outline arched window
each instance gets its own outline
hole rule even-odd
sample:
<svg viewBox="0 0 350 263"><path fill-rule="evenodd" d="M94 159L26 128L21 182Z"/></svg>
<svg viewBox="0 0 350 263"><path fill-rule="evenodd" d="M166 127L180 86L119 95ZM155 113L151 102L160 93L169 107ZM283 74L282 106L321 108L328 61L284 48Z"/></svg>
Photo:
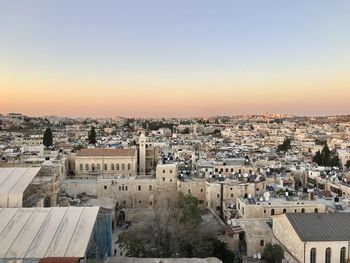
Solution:
<svg viewBox="0 0 350 263"><path fill-rule="evenodd" d="M97 164L97 171L100 171L100 164Z"/></svg>
<svg viewBox="0 0 350 263"><path fill-rule="evenodd" d="M305 209L303 207L301 210L301 213L305 213Z"/></svg>
<svg viewBox="0 0 350 263"><path fill-rule="evenodd" d="M83 164L80 164L80 171L84 170L83 169Z"/></svg>
<svg viewBox="0 0 350 263"><path fill-rule="evenodd" d="M95 165L93 163L91 166L91 170L94 171L95 171Z"/></svg>
<svg viewBox="0 0 350 263"><path fill-rule="evenodd" d="M128 169L130 172L131 168L131 164L128 164Z"/></svg>
<svg viewBox="0 0 350 263"><path fill-rule="evenodd" d="M118 170L120 170L119 165L120 164L116 164L116 170L120 171Z"/></svg>
<svg viewBox="0 0 350 263"><path fill-rule="evenodd" d="M284 207L283 212L284 213L286 213L286 209Z"/></svg>
<svg viewBox="0 0 350 263"><path fill-rule="evenodd" d="M316 263L316 248L312 248L310 251L310 263Z"/></svg>
<svg viewBox="0 0 350 263"><path fill-rule="evenodd" d="M122 169L124 172L125 168L125 164L122 164Z"/></svg>
<svg viewBox="0 0 350 263"><path fill-rule="evenodd" d="M273 209L271 209L271 215L275 215L275 210Z"/></svg>
<svg viewBox="0 0 350 263"><path fill-rule="evenodd" d="M114 164L111 164L111 170L115 171L114 170Z"/></svg>
<svg viewBox="0 0 350 263"><path fill-rule="evenodd" d="M329 246L327 249L326 247L325 256L325 263L331 263L331 249Z"/></svg>
<svg viewBox="0 0 350 263"><path fill-rule="evenodd" d="M107 170L107 164L104 164L104 170Z"/></svg>
<svg viewBox="0 0 350 263"><path fill-rule="evenodd" d="M340 251L340 263L345 263L346 253L346 248L344 247L342 247Z"/></svg>
<svg viewBox="0 0 350 263"><path fill-rule="evenodd" d="M88 172L89 168L89 164L86 164L85 167L85 168Z"/></svg>
<svg viewBox="0 0 350 263"><path fill-rule="evenodd" d="M315 208L314 212L317 213L318 213L318 208Z"/></svg>

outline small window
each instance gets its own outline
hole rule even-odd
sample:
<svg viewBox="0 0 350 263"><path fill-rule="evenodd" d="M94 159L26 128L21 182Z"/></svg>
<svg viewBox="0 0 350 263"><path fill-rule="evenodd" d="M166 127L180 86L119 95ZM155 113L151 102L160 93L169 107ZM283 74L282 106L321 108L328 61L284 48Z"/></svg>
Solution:
<svg viewBox="0 0 350 263"><path fill-rule="evenodd" d="M345 263L346 255L346 248L344 247L342 247L340 251L340 263Z"/></svg>
<svg viewBox="0 0 350 263"><path fill-rule="evenodd" d="M203 193L203 189L200 189L200 192Z"/></svg>
<svg viewBox="0 0 350 263"><path fill-rule="evenodd" d="M120 171L118 170L120 170L119 164L116 164L116 170Z"/></svg>
<svg viewBox="0 0 350 263"><path fill-rule="evenodd" d="M199 200L199 204L203 204L205 202L203 200Z"/></svg>
<svg viewBox="0 0 350 263"><path fill-rule="evenodd" d="M271 215L275 215L275 210L273 209L271 209Z"/></svg>
<svg viewBox="0 0 350 263"><path fill-rule="evenodd" d="M165 181L165 177L161 178L164 180L162 181Z"/></svg>
<svg viewBox="0 0 350 263"><path fill-rule="evenodd" d="M104 189L107 189L107 186L105 184Z"/></svg>
<svg viewBox="0 0 350 263"><path fill-rule="evenodd" d="M80 171L84 170L83 169L83 164L80 164Z"/></svg>
<svg viewBox="0 0 350 263"><path fill-rule="evenodd" d="M165 173L165 170L163 170L163 173Z"/></svg>
<svg viewBox="0 0 350 263"><path fill-rule="evenodd" d="M152 185L149 185L149 191L152 191Z"/></svg>
<svg viewBox="0 0 350 263"><path fill-rule="evenodd" d="M130 172L131 168L131 164L128 164L128 169Z"/></svg>
<svg viewBox="0 0 350 263"><path fill-rule="evenodd" d="M141 191L141 185L138 186L138 191Z"/></svg>
<svg viewBox="0 0 350 263"><path fill-rule="evenodd" d="M104 170L107 170L107 164L104 164Z"/></svg>
<svg viewBox="0 0 350 263"><path fill-rule="evenodd" d="M260 246L264 246L264 240L260 240Z"/></svg>
<svg viewBox="0 0 350 263"><path fill-rule="evenodd" d="M125 168L125 164L122 164L122 169L124 172Z"/></svg>
<svg viewBox="0 0 350 263"><path fill-rule="evenodd" d="M314 212L317 213L318 213L318 208L315 208Z"/></svg>
<svg viewBox="0 0 350 263"><path fill-rule="evenodd" d="M125 191L129 190L128 189L128 186L125 186Z"/></svg>
<svg viewBox="0 0 350 263"><path fill-rule="evenodd" d="M139 204L141 204L141 200L139 200Z"/></svg>
<svg viewBox="0 0 350 263"><path fill-rule="evenodd" d="M126 204L126 200L123 200L123 204L125 205Z"/></svg>
<svg viewBox="0 0 350 263"><path fill-rule="evenodd" d="M303 207L301 210L301 213L305 213L305 209Z"/></svg>
<svg viewBox="0 0 350 263"><path fill-rule="evenodd" d="M310 251L310 263L316 263L316 248L312 248Z"/></svg>
<svg viewBox="0 0 350 263"><path fill-rule="evenodd" d="M234 196L234 194L231 194L231 198L235 197Z"/></svg>
<svg viewBox="0 0 350 263"><path fill-rule="evenodd" d="M86 164L85 167L86 170L89 170L89 164Z"/></svg>
<svg viewBox="0 0 350 263"><path fill-rule="evenodd" d="M188 194L191 194L191 189L188 189Z"/></svg>
<svg viewBox="0 0 350 263"><path fill-rule="evenodd" d="M283 212L284 213L286 213L286 209L284 207Z"/></svg>
<svg viewBox="0 0 350 263"><path fill-rule="evenodd" d="M172 171L174 170L170 170L170 173L174 172Z"/></svg>
<svg viewBox="0 0 350 263"><path fill-rule="evenodd" d="M115 168L113 163L112 165L111 163L111 170L114 171L114 167Z"/></svg>
<svg viewBox="0 0 350 263"><path fill-rule="evenodd" d="M150 202L150 206L154 205L153 204L151 200Z"/></svg>
<svg viewBox="0 0 350 263"><path fill-rule="evenodd" d="M325 256L325 263L331 263L331 249L329 246L327 249L326 247Z"/></svg>
<svg viewBox="0 0 350 263"><path fill-rule="evenodd" d="M217 194L217 198L221 197L219 196L221 195Z"/></svg>

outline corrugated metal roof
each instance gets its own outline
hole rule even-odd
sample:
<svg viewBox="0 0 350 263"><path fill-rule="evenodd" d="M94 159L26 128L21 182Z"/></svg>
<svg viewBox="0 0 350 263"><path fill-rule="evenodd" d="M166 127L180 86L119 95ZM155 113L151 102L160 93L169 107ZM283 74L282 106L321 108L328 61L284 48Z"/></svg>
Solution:
<svg viewBox="0 0 350 263"><path fill-rule="evenodd" d="M22 167L17 167L15 168L0 168L0 207L22 207L22 201L23 193L35 177L39 172L41 168L34 168L30 167L26 168Z"/></svg>
<svg viewBox="0 0 350 263"><path fill-rule="evenodd" d="M4 208L0 209L0 258L13 259L38 259L46 257L76 257L80 258L85 256L88 245L95 223L98 213L99 207L55 207L51 208Z"/></svg>
<svg viewBox="0 0 350 263"><path fill-rule="evenodd" d="M306 241L350 241L350 213L297 213L293 214L286 214L286 216L300 238L301 240Z"/></svg>
<svg viewBox="0 0 350 263"><path fill-rule="evenodd" d="M83 149L79 150L76 156L117 156L135 156L136 152L136 150L134 149L103 149L95 148L97 149L92 148L94 149Z"/></svg>

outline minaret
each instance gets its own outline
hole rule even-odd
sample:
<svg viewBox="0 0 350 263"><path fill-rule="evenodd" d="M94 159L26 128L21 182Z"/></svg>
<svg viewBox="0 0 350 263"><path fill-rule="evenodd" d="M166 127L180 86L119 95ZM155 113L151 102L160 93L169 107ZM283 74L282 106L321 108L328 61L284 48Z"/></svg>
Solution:
<svg viewBox="0 0 350 263"><path fill-rule="evenodd" d="M139 174L144 175L146 172L146 138L144 134L142 133L139 138Z"/></svg>

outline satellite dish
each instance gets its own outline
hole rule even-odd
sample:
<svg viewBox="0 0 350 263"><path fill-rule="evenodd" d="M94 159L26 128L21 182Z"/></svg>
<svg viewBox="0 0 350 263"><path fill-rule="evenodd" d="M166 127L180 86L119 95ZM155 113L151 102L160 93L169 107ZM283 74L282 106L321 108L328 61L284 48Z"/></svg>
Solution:
<svg viewBox="0 0 350 263"><path fill-rule="evenodd" d="M251 194L248 194L248 198L251 198Z"/></svg>
<svg viewBox="0 0 350 263"><path fill-rule="evenodd" d="M259 252L257 255L258 260L259 259L261 259L261 254Z"/></svg>
<svg viewBox="0 0 350 263"><path fill-rule="evenodd" d="M227 225L230 225L231 224L231 220L228 220L227 223Z"/></svg>
<svg viewBox="0 0 350 263"><path fill-rule="evenodd" d="M270 194L269 192L265 192L263 195L264 198L267 202L269 200Z"/></svg>
<svg viewBox="0 0 350 263"><path fill-rule="evenodd" d="M262 202L264 200L263 197L260 197L260 201Z"/></svg>
<svg viewBox="0 0 350 263"><path fill-rule="evenodd" d="M289 193L287 192L285 192L285 196L288 197Z"/></svg>
<svg viewBox="0 0 350 263"><path fill-rule="evenodd" d="M254 253L253 256L254 260L255 259L257 258L257 254Z"/></svg>

